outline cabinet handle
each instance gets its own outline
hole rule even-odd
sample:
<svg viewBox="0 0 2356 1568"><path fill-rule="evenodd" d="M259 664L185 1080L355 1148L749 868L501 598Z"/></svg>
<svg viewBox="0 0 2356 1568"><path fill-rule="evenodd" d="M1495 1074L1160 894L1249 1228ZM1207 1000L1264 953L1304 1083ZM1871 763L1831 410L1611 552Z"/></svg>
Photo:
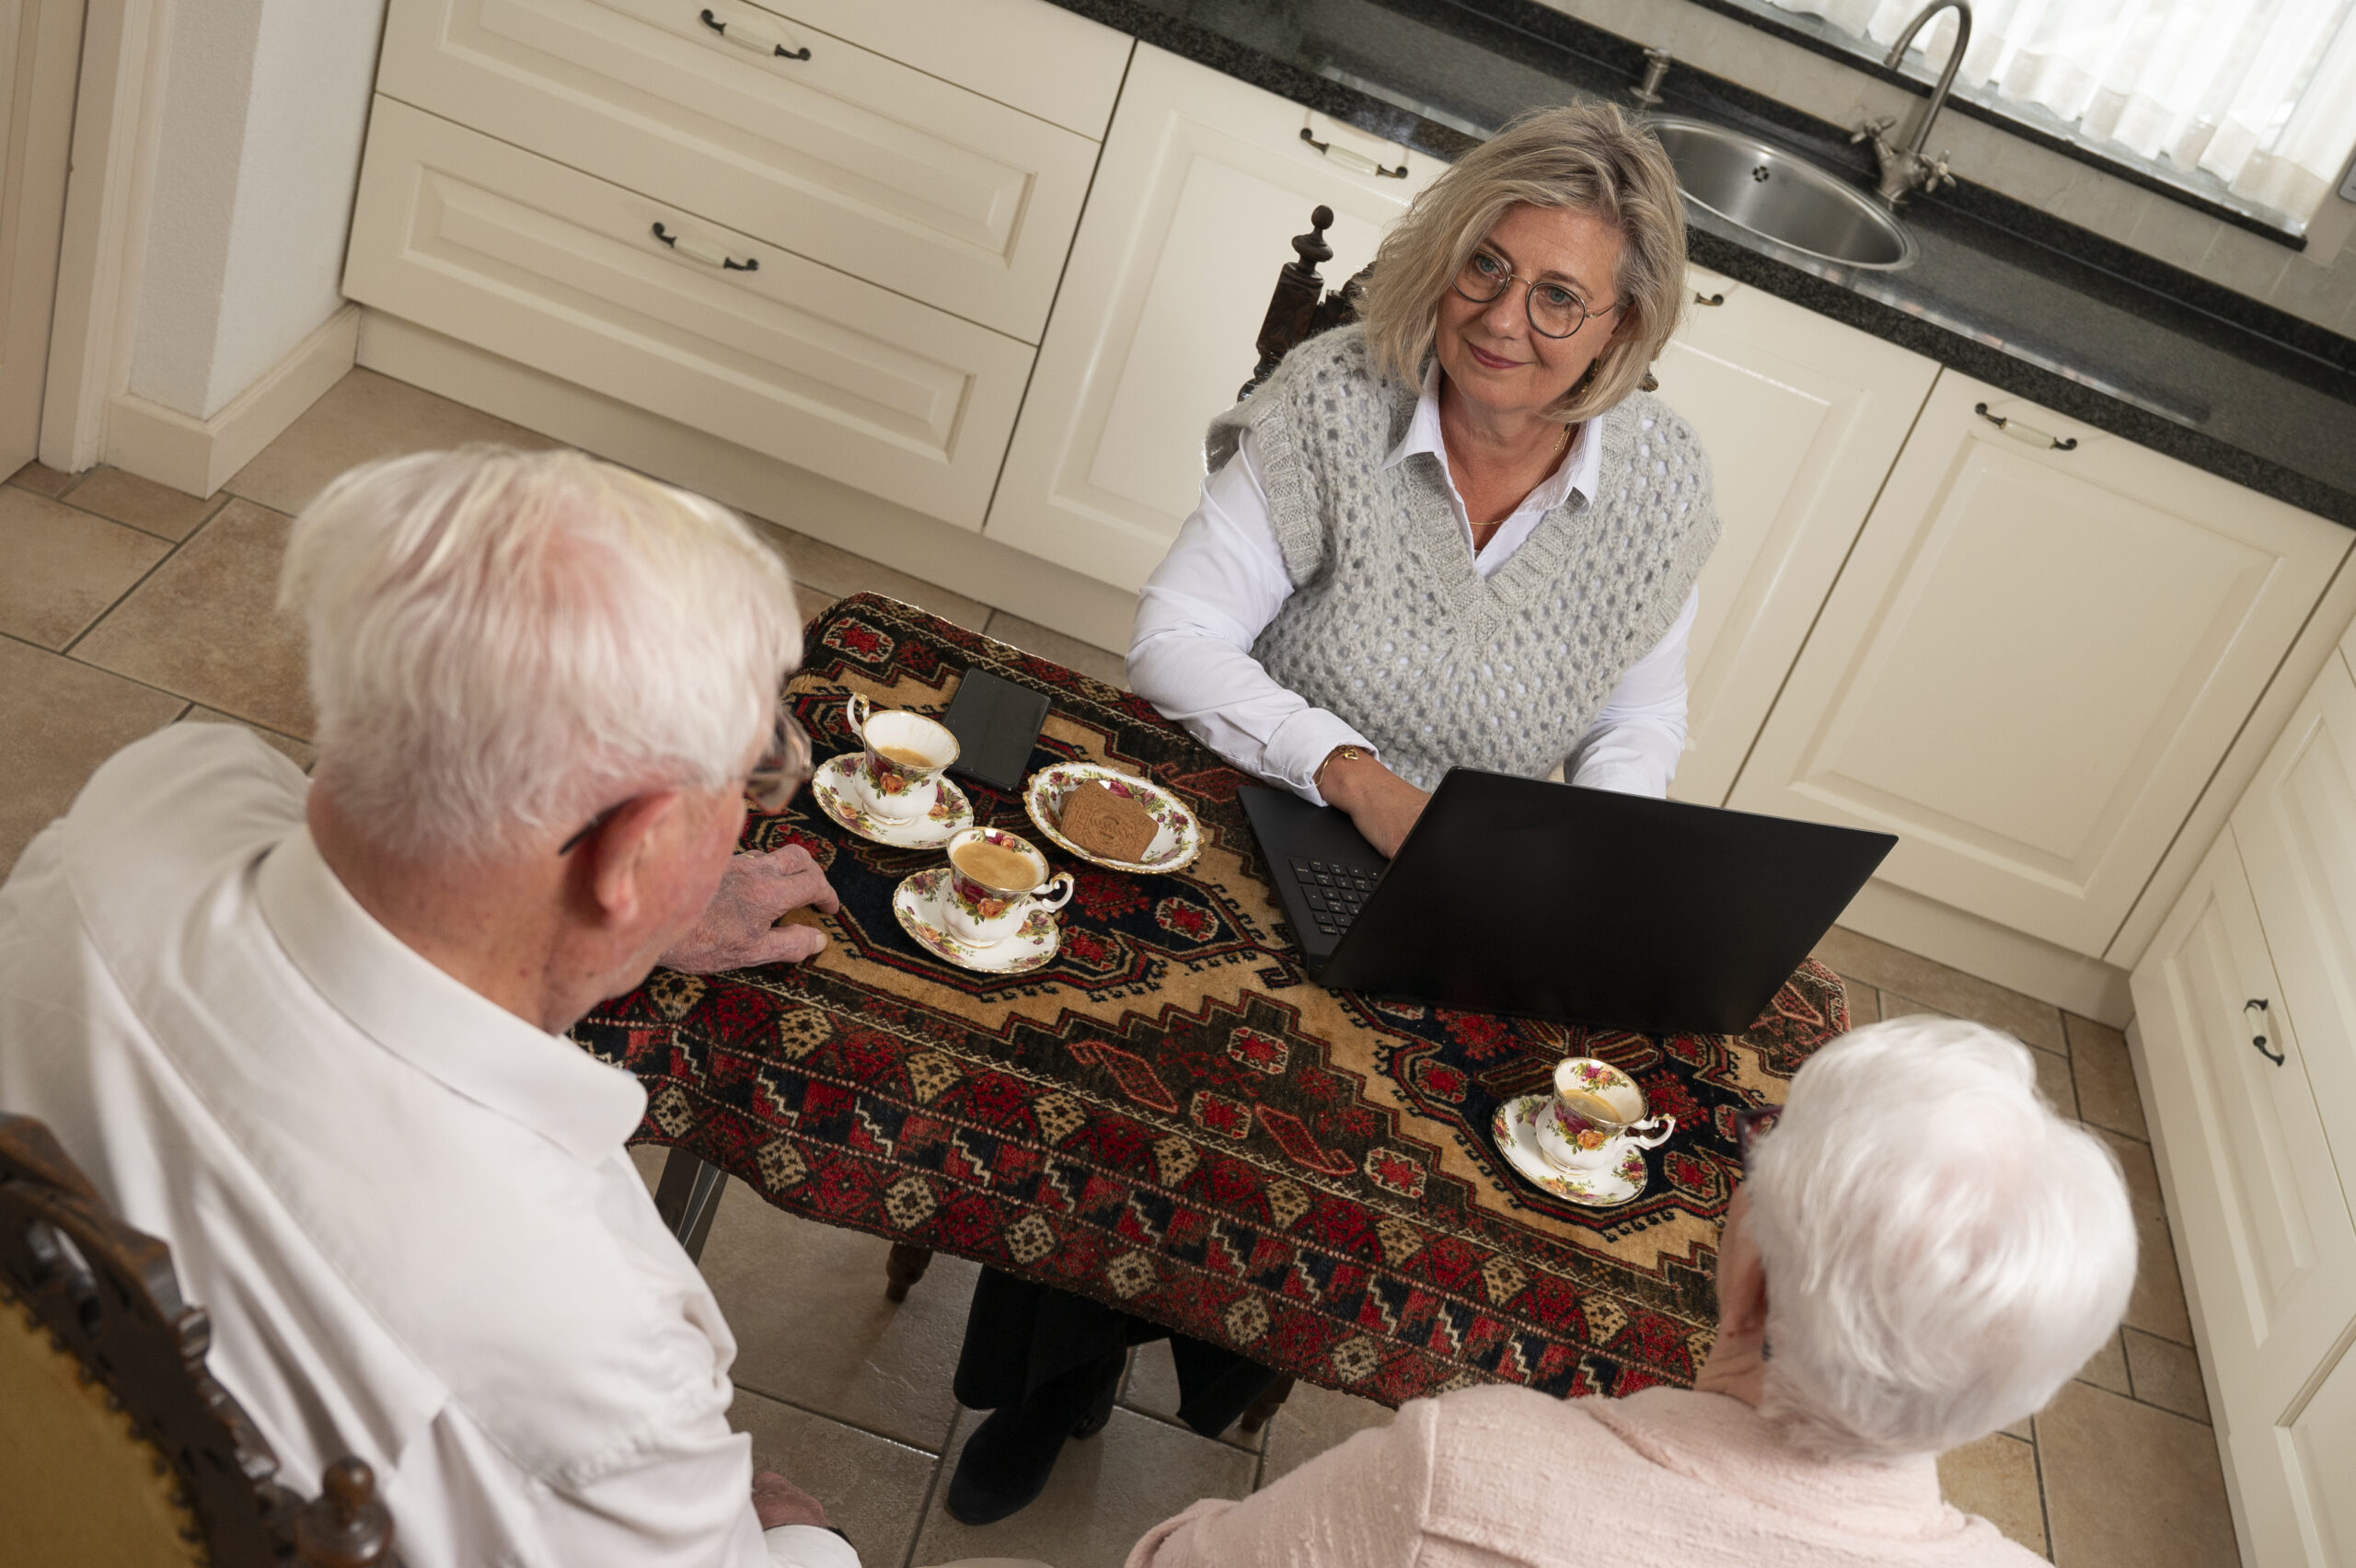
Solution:
<svg viewBox="0 0 2356 1568"><path fill-rule="evenodd" d="M1345 166L1379 178L1404 179L1408 173L1407 167L1387 167L1373 158L1349 148L1317 140L1309 126L1303 126L1299 133L1300 139L1329 158Z"/></svg>
<svg viewBox="0 0 2356 1568"><path fill-rule="evenodd" d="M2031 443L2044 442L2050 450L2063 451L2074 450L2079 445L2075 437L2056 438L2042 431L2016 420L1991 413L1983 401L1975 405L1974 412L2002 431Z"/></svg>
<svg viewBox="0 0 2356 1568"><path fill-rule="evenodd" d="M1697 291L1692 294L1692 302L1695 306L1715 307L1725 305L1725 296L1722 292L1704 296Z"/></svg>
<svg viewBox="0 0 2356 1568"><path fill-rule="evenodd" d="M653 236L680 254L703 263L729 270L751 272L759 270L758 258L753 258L740 261L732 258L722 248L687 236L670 233L660 220L652 225Z"/></svg>
<svg viewBox="0 0 2356 1568"><path fill-rule="evenodd" d="M808 46L790 51L784 43L772 35L762 32L741 22L732 23L718 19L711 9L704 8L699 15L700 21L726 40L755 51L794 61L807 61L813 57Z"/></svg>
<svg viewBox="0 0 2356 1568"><path fill-rule="evenodd" d="M2269 1048L2266 1034L2253 1031L2250 1043L2264 1056L2278 1066L2285 1064L2286 1056L2281 1051ZM2258 1023L2262 1027L2265 1023L2269 1003L2265 999L2250 999L2245 1003L2245 1015L2254 1009L2259 1015Z"/></svg>

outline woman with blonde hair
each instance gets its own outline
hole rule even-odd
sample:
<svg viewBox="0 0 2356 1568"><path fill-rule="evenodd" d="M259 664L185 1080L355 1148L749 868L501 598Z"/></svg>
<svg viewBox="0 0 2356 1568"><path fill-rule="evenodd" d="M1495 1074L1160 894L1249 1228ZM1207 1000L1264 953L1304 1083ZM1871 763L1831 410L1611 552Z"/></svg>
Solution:
<svg viewBox="0 0 2356 1568"><path fill-rule="evenodd" d="M1685 652L1699 574L1718 533L1706 460L1690 427L1644 388L1678 321L1685 287L1685 224L1673 171L1657 139L1607 105L1540 110L1522 117L1434 181L1380 245L1358 323L1301 343L1253 396L1211 424L1203 501L1142 593L1127 665L1132 686L1241 767L1347 812L1379 851L1394 853L1441 775L1457 765L1542 778L1560 765L1572 782L1663 796L1685 740Z"/></svg>

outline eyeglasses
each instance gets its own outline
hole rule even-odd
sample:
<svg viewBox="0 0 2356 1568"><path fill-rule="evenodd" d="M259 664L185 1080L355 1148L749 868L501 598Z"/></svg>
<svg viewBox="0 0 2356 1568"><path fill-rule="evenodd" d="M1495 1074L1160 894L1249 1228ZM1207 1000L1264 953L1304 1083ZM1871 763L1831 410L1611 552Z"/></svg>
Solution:
<svg viewBox="0 0 2356 1568"><path fill-rule="evenodd" d="M810 742L805 730L782 702L778 709L770 742L746 778L745 792L758 810L768 815L782 812L814 771Z"/></svg>
<svg viewBox="0 0 2356 1568"><path fill-rule="evenodd" d="M1517 278L1507 262L1490 251L1477 249L1469 256L1452 283L1453 291L1471 303L1492 304L1517 281L1525 284L1527 316L1532 330L1552 340L1566 339L1576 334L1591 315L1607 315L1624 308L1624 299L1600 310L1592 310L1576 294L1559 282L1537 282Z"/></svg>
<svg viewBox="0 0 2356 1568"><path fill-rule="evenodd" d="M807 731L781 702L775 715L771 737L746 778L743 792L764 815L782 812L815 771ZM558 856L564 856L605 824L619 808L619 803L600 813L559 847Z"/></svg>
<svg viewBox="0 0 2356 1568"><path fill-rule="evenodd" d="M1738 1111L1734 1117L1736 1138L1739 1160L1747 1167L1756 1142L1776 1124L1783 1112L1783 1106L1767 1106Z"/></svg>

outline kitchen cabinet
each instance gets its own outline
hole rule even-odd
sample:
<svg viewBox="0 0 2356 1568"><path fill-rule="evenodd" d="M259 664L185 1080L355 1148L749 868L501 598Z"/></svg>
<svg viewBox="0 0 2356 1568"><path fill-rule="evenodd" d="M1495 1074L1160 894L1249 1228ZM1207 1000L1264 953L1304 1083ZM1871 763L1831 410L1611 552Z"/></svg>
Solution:
<svg viewBox="0 0 2356 1568"><path fill-rule="evenodd" d="M1739 808L1894 831L1901 839L1877 875L1900 886L2079 954L2102 954L2350 548L2348 530L1947 371L1937 381L1728 798Z"/></svg>
<svg viewBox="0 0 2356 1568"><path fill-rule="evenodd" d="M2356 1066L2356 930L2348 896L2356 861L2356 677L2337 655L2328 662L2236 808L2230 824L2162 926L2132 982L2151 1119L2205 1365L2216 1390L2214 1419L2252 1560L2264 1565L2356 1563L2356 1521L2344 1483L2356 1465L2356 1236L2347 1172L2356 1172L2356 1109L2348 1093Z"/></svg>
<svg viewBox="0 0 2356 1568"><path fill-rule="evenodd" d="M344 286L351 296L489 352L969 528L979 525L1034 351L1019 340L722 226L680 207L599 179L381 96L371 121Z"/></svg>
<svg viewBox="0 0 2356 1568"><path fill-rule="evenodd" d="M1210 419L1231 405L1253 362L1253 347L1288 237L1307 230L1310 209L1322 202L1335 213L1324 277L1335 287L1370 259L1381 232L1442 165L1330 121L1282 98L1149 46L1139 45L1122 94L986 528L986 536L1126 590L1141 586L1197 502L1203 477L1201 441ZM1307 129L1330 153L1302 138Z"/></svg>
<svg viewBox="0 0 2356 1568"><path fill-rule="evenodd" d="M1670 790L1673 799L1722 805L1938 373L1937 363L1728 279L1693 268L1687 319L1655 369L1661 397L1693 426L1709 456L1722 534L1699 582L1700 604L1688 651L1689 741Z"/></svg>
<svg viewBox="0 0 2356 1568"><path fill-rule="evenodd" d="M380 93L946 312L1036 344L1098 155L1097 141L816 28L733 0L398 0L389 9L377 83ZM1059 104L1083 122L1115 92L1128 48L1120 35L1041 5L1005 17L999 53L1061 47Z"/></svg>

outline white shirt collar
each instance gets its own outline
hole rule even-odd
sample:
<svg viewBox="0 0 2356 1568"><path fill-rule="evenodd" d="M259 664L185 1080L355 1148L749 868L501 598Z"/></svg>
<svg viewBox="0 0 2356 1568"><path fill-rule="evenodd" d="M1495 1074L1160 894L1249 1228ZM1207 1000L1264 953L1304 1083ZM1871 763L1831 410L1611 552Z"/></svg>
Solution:
<svg viewBox="0 0 2356 1568"><path fill-rule="evenodd" d="M458 982L399 940L359 905L321 857L306 825L271 849L258 872L257 896L264 917L286 955L328 1001L381 1046L456 1093L535 1130L585 1164L595 1164L618 1149L644 1115L645 1090L631 1075L599 1062L567 1039L545 1032Z"/></svg>
<svg viewBox="0 0 2356 1568"><path fill-rule="evenodd" d="M1471 521L1448 462L1438 410L1439 367L1436 357L1426 368L1422 390L1407 432L1380 464L1386 470L1417 453L1428 453L1439 466L1454 515L1477 571L1484 579L1494 574L1524 544L1546 513L1565 502L1574 490L1591 502L1600 483L1600 434L1596 418L1581 421L1568 449L1552 473L1530 491L1481 549L1473 550Z"/></svg>

